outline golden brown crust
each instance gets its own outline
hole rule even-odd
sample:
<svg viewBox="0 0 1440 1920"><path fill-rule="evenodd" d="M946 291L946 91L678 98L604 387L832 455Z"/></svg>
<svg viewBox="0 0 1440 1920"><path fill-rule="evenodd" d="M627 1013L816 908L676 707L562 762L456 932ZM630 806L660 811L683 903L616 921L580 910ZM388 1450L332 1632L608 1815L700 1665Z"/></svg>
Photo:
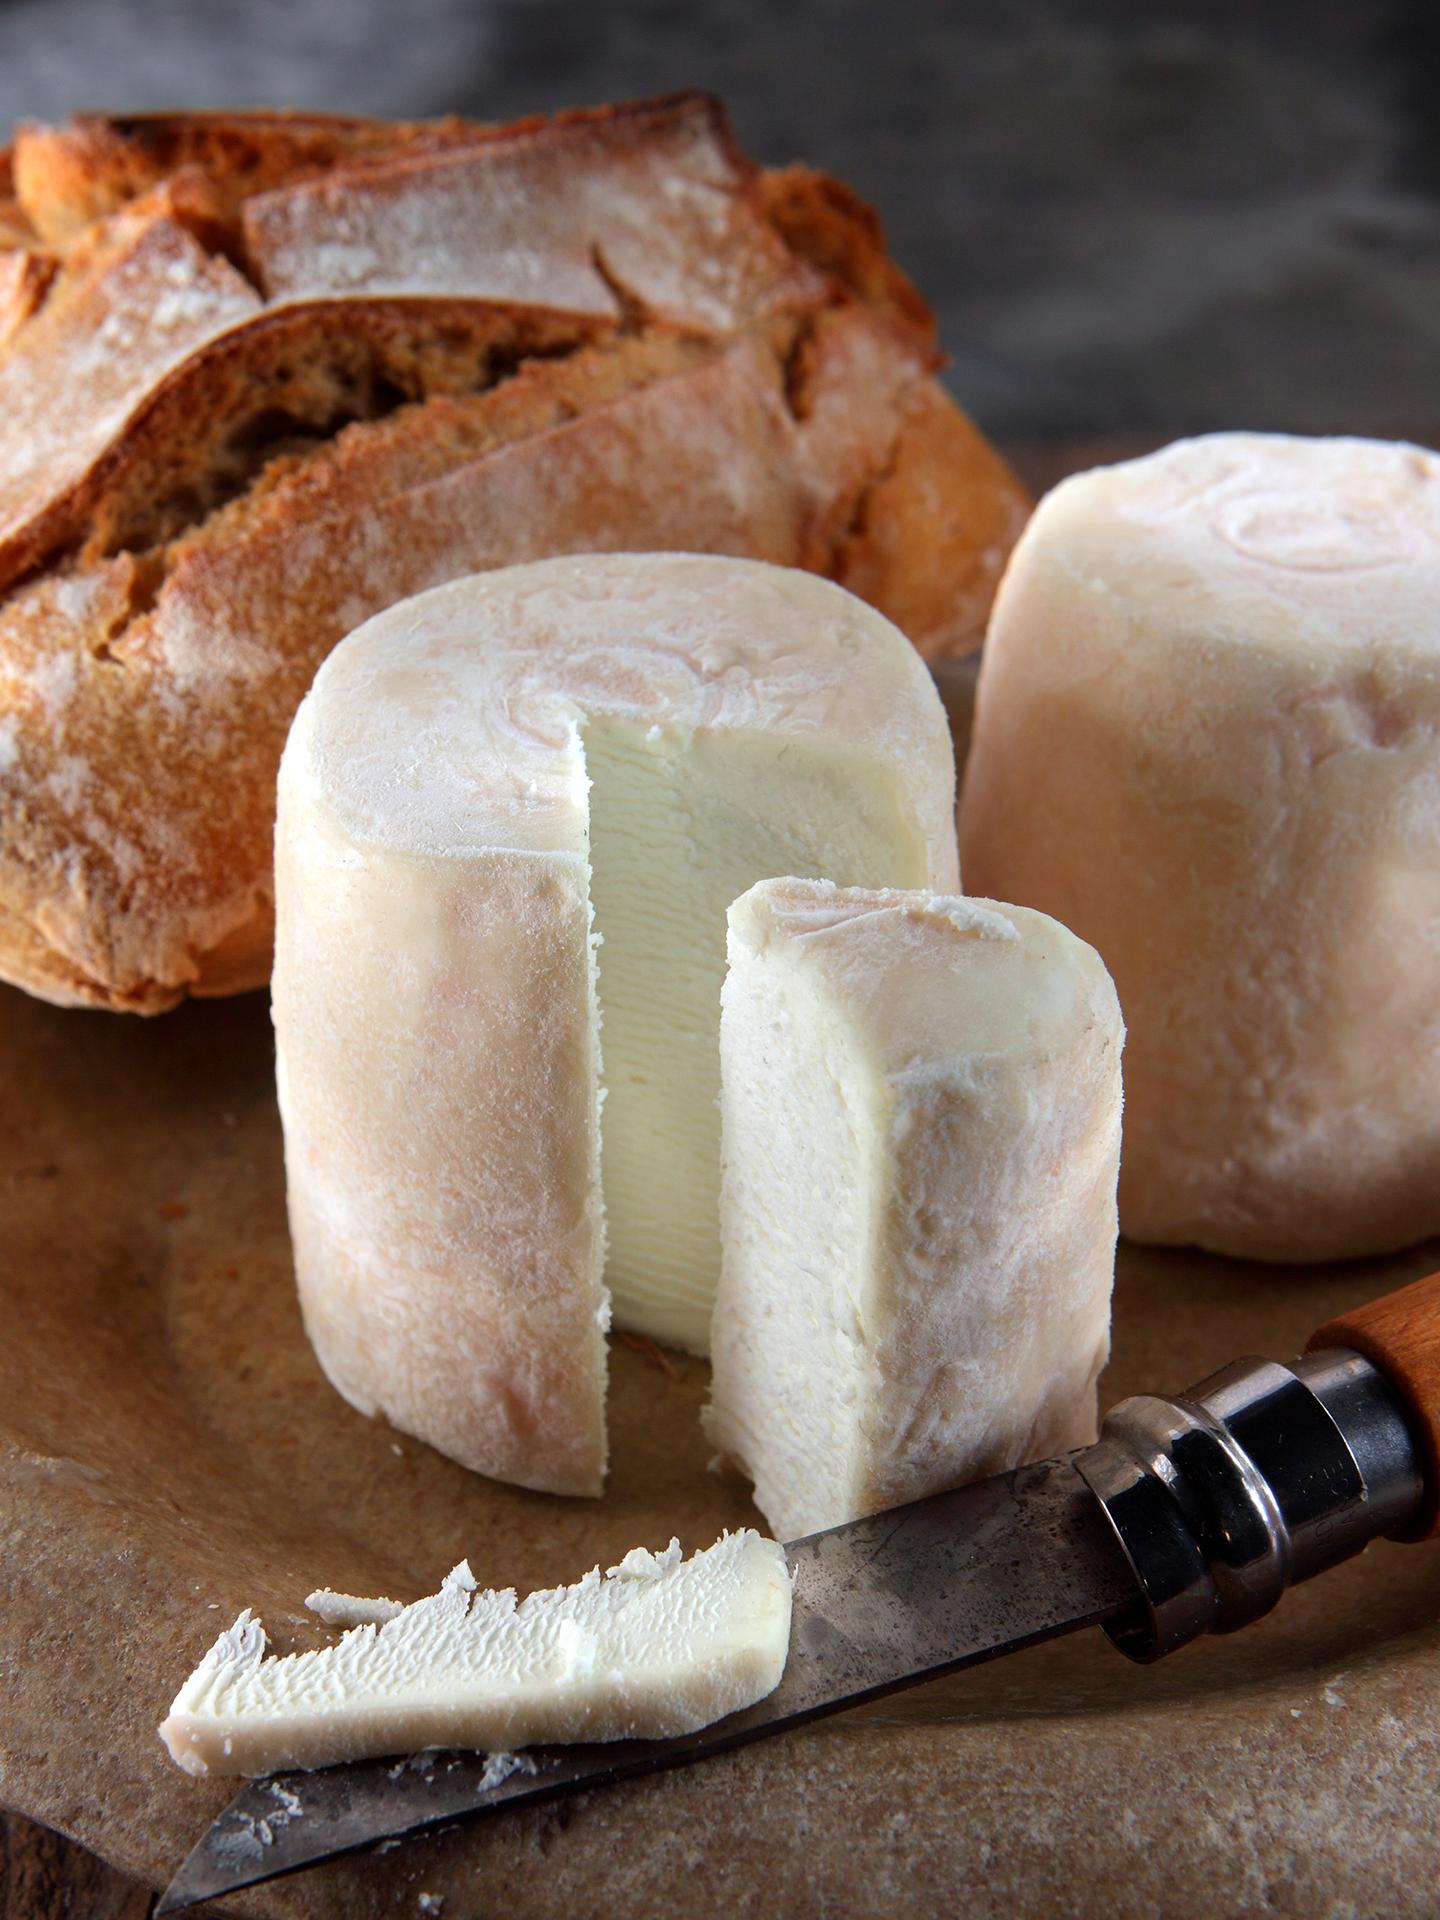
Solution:
<svg viewBox="0 0 1440 1920"><path fill-rule="evenodd" d="M929 349L937 362L934 316L918 289L887 255L883 227L876 211L845 183L807 166L796 164L761 175L761 194L766 213L778 233L797 254L840 280L867 304L886 313L897 325L913 332L917 343Z"/></svg>
<svg viewBox="0 0 1440 1920"><path fill-rule="evenodd" d="M302 433L376 411L376 386L400 400L452 389L466 377L478 389L523 355L578 346L611 326L664 324L723 334L768 307L817 296L818 286L763 218L750 165L739 160L710 100L686 97L670 104L569 116L561 126L497 131L444 152L410 153L269 189L243 202L229 248L216 251L215 233L224 223L209 177L191 166L75 242L45 306L0 364L0 588L75 541L118 470L147 485L146 446L157 447L168 493L188 501L193 520L248 473L258 473L251 416L291 415ZM417 335L432 326L442 349L376 356L375 347L396 335L403 303ZM467 335L481 343L445 375L440 366Z"/></svg>
<svg viewBox="0 0 1440 1920"><path fill-rule="evenodd" d="M27 922L0 903L0 977L23 986L33 996L64 1008L100 1008L112 1011L163 1012L179 1002L184 993L183 987L154 996L144 994L129 1002L107 985L101 985L70 964Z"/></svg>
<svg viewBox="0 0 1440 1920"><path fill-rule="evenodd" d="M56 263L47 255L26 249L0 251L0 353L43 301L55 273Z"/></svg>
<svg viewBox="0 0 1440 1920"><path fill-rule="evenodd" d="M16 250L28 251L34 247L37 239L18 201L0 193L0 255Z"/></svg>
<svg viewBox="0 0 1440 1920"><path fill-rule="evenodd" d="M0 249L29 246L37 238L15 194L13 167L13 148L0 146Z"/></svg>
<svg viewBox="0 0 1440 1920"><path fill-rule="evenodd" d="M57 128L27 123L18 128L13 153L13 176L37 233L53 246L61 246L94 222L105 218L184 169L197 168L217 183L232 214L249 195L266 190L302 172L329 168L362 156L411 149L471 135L464 122L400 123L284 112L223 113L143 114L122 118L83 113Z"/></svg>
<svg viewBox="0 0 1440 1920"><path fill-rule="evenodd" d="M799 170L764 178L738 153L714 103L691 96L513 128L398 127L297 116L176 116L24 132L16 175L35 223L63 252L0 361L0 611L0 975L60 1003L159 1012L182 997L261 985L269 968L273 776L291 715L325 653L358 621L396 599L464 572L562 551L683 548L753 555L834 575L894 615L926 652L962 652L977 644L995 574L1024 504L994 455L930 378L934 333L924 304L887 260L874 218L835 183ZM487 181L520 198L527 252L458 244L406 264L394 234L467 193L481 213ZM505 273L537 292L517 301ZM263 293L288 273L284 301Z"/></svg>
<svg viewBox="0 0 1440 1920"><path fill-rule="evenodd" d="M723 109L714 96L693 90L642 100L526 118L502 124L472 122L455 115L413 123L279 110L156 113L127 116L77 114L59 128L23 122L11 148L0 152L0 199L12 192L24 206L33 233L51 247L62 248L85 229L183 172L198 172L211 183L218 213L233 227L248 200L296 181L332 172L354 175L392 160L435 154L456 146L624 124L638 144L679 111L701 113L713 122L737 164L750 165L729 130Z"/></svg>
<svg viewBox="0 0 1440 1920"><path fill-rule="evenodd" d="M481 392L522 361L575 349L609 330L600 318L461 301L398 298L367 301L319 300L300 307L268 308L207 344L168 374L128 419L123 433L55 505L35 545L81 546L95 556L162 545L256 482L273 460L310 443L331 439L352 422L370 420L437 394ZM5 544L0 540L0 583L9 569Z"/></svg>
<svg viewBox="0 0 1440 1920"><path fill-rule="evenodd" d="M0 353L43 300L55 270L56 261L37 245L37 235L14 193L12 149L0 147Z"/></svg>
<svg viewBox="0 0 1440 1920"><path fill-rule="evenodd" d="M161 189L154 205L145 200L87 236L56 275L42 304L16 331L0 362L0 589L43 560L67 537L67 503L122 437L129 419L158 385L217 335L255 316L261 302L225 259L211 255L179 219L171 197Z"/></svg>
<svg viewBox="0 0 1440 1920"><path fill-rule="evenodd" d="M929 381L912 389L890 460L868 489L836 557L832 576L888 615L930 660L961 656L978 646L1006 560L1029 514L1031 501L995 452L939 385Z"/></svg>

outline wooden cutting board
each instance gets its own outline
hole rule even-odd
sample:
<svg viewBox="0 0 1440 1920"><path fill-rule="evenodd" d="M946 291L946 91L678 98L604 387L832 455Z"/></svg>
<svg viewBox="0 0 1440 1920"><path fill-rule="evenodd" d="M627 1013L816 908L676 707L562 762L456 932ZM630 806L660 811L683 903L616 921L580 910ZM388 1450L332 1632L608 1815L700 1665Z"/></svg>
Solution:
<svg viewBox="0 0 1440 1920"><path fill-rule="evenodd" d="M303 1339L290 1276L268 1010L262 996L189 1007L151 1023L55 1010L0 989L0 1265L7 1311L0 1360L2 1797L158 1887L230 1791L177 1773L154 1734L172 1691L220 1626L253 1604L282 1648L314 1642L301 1603L313 1586L418 1597L464 1554L486 1584L547 1585L677 1532L688 1551L754 1516L743 1494L710 1476L697 1420L705 1366L614 1345L614 1478L602 1502L566 1502L488 1483L349 1409L326 1385ZM1291 1597L1278 1614L1233 1640L1201 1643L1153 1670L1130 1667L1095 1633L1027 1653L687 1771L473 1825L256 1890L226 1911L345 1920L415 1911L419 1891L443 1893L445 1918L610 1913L882 1914L896 1908L1036 1915L1432 1914L1440 1862L1440 1553L1386 1545ZM1108 1399L1148 1384L1179 1387L1237 1353L1291 1354L1322 1316L1440 1263L1436 1248L1382 1264L1292 1272L1124 1247Z"/></svg>

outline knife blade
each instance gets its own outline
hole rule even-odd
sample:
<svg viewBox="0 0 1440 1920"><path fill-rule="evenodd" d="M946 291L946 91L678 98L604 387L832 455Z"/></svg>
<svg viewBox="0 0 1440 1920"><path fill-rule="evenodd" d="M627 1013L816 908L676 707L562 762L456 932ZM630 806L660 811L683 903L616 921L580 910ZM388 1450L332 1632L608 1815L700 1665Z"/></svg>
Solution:
<svg viewBox="0 0 1440 1920"><path fill-rule="evenodd" d="M158 1916L441 1823L693 1762L938 1675L1098 1623L1121 1651L1141 1662L1159 1658L1203 1633L1236 1631L1273 1607L1286 1587L1351 1557L1380 1535L1419 1539L1440 1527L1440 1273L1324 1328L1296 1362L1237 1361L1179 1397L1136 1396L1110 1411L1094 1446L806 1537L786 1547L795 1587L789 1656L779 1687L758 1704L687 1736L534 1750L520 1757L438 1752L276 1776L247 1784L212 1823L154 1909Z"/></svg>
<svg viewBox="0 0 1440 1920"><path fill-rule="evenodd" d="M675 1738L531 1750L522 1769L497 1780L486 1755L432 1753L406 1761L368 1761L252 1782L231 1801L183 1864L155 1911L162 1915L375 1843L482 1810L511 1806L665 1767L679 1766L938 1674L1104 1619L1135 1602L1135 1578L1102 1509L1069 1460L1051 1460L802 1539L787 1547L794 1583L790 1652L782 1682L764 1701L697 1732Z"/></svg>

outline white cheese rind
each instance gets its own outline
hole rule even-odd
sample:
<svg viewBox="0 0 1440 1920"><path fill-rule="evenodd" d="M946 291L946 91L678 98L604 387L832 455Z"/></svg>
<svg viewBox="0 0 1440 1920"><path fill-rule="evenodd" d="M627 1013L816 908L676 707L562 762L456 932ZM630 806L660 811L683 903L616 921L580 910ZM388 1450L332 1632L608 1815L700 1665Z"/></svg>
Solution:
<svg viewBox="0 0 1440 1920"><path fill-rule="evenodd" d="M305 1328L333 1385L363 1413L378 1414L492 1476L544 1490L598 1494L605 1466L603 1236L598 1187L598 1073L584 867L580 856L502 853L481 864L412 859L355 846L320 805L299 805L282 777L277 833L277 940L274 991L279 1105L285 1125L288 1209Z"/></svg>
<svg viewBox="0 0 1440 1920"><path fill-rule="evenodd" d="M1440 1232L1440 556L1440 457L1400 444L1228 433L1179 443L1154 456L1070 478L1042 502L1011 559L986 646L960 822L967 885L1050 911L1097 947L1112 970L1130 1031L1120 1209L1126 1235L1259 1259L1308 1260L1382 1252Z"/></svg>
<svg viewBox="0 0 1440 1920"><path fill-rule="evenodd" d="M277 924L274 1005L292 1231L305 1325L339 1391L479 1471L540 1489L595 1494L602 1484L606 1225L601 1199L602 1006L615 1069L605 1113L605 1174L615 1187L608 1277L622 1325L703 1351L718 1264L718 1025L726 905L766 871L832 872L844 880L954 885L953 756L942 707L922 663L898 630L849 593L807 574L707 555L587 555L486 573L404 602L363 626L330 655L296 717L280 771L276 850Z"/></svg>
<svg viewBox="0 0 1440 1920"><path fill-rule="evenodd" d="M385 1624L358 1626L320 1650L267 1659L264 1629L246 1611L214 1644L178 1693L160 1732L173 1760L190 1773L256 1774L438 1747L509 1750L542 1743L664 1737L694 1730L765 1697L780 1681L788 1651L792 1588L783 1548L751 1530L731 1534L684 1562L676 1540L660 1555L637 1548L602 1576L598 1567L574 1585L516 1598L515 1590L478 1590L464 1561L446 1578L437 1594L408 1606Z"/></svg>
<svg viewBox="0 0 1440 1920"><path fill-rule="evenodd" d="M1116 1223L1123 1028L1113 985L1095 952L1046 916L985 901L777 879L754 887L732 907L722 1029L725 1261L714 1314L711 1429L720 1448L753 1478L757 1503L779 1535L790 1539L1093 1440L1097 1378L1108 1351Z"/></svg>

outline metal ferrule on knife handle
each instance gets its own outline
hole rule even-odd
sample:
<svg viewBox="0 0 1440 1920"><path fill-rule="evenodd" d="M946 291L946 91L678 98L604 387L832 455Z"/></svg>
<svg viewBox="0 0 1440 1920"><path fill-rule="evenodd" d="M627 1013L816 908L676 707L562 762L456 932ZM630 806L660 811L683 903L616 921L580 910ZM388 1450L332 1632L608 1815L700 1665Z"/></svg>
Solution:
<svg viewBox="0 0 1440 1920"><path fill-rule="evenodd" d="M1141 1662L1156 1660L1204 1633L1234 1631L1269 1611L1287 1588L1353 1556L1378 1537L1421 1538L1434 1528L1440 1499L1437 1441L1440 1375L1440 1276L1432 1276L1319 1329L1305 1355L1288 1367L1260 1359L1234 1362L1176 1399L1144 1394L1119 1403L1105 1418L1097 1445L1074 1456L1075 1467L1100 1501L1134 1571L1142 1596L1137 1606L1105 1624L1121 1651Z"/></svg>

